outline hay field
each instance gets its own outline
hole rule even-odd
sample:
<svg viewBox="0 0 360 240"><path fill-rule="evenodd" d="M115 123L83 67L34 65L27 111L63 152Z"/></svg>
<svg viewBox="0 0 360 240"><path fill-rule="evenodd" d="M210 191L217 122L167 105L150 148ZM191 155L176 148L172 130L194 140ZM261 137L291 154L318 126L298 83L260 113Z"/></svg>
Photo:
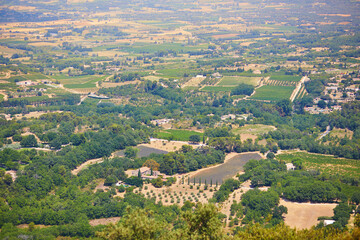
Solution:
<svg viewBox="0 0 360 240"><path fill-rule="evenodd" d="M280 205L283 205L288 208L288 212L285 216L285 224L291 227L299 229L308 229L318 224L319 222L316 218L323 216L333 216L333 210L338 204L320 203L322 204L310 203L300 203L287 201L283 199L280 199Z"/></svg>

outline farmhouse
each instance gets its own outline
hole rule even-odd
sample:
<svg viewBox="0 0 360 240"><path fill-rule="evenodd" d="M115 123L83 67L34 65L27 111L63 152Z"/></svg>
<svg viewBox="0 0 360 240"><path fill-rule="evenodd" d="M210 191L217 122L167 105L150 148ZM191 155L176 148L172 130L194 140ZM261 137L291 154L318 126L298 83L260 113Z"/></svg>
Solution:
<svg viewBox="0 0 360 240"><path fill-rule="evenodd" d="M291 163L287 163L286 166L288 171L291 170L295 170L296 167Z"/></svg>
<svg viewBox="0 0 360 240"><path fill-rule="evenodd" d="M324 220L324 226L330 225L336 222L334 221L336 220Z"/></svg>
<svg viewBox="0 0 360 240"><path fill-rule="evenodd" d="M221 116L221 120L223 121L228 119L233 120L231 119L236 119L236 115L232 114L227 114L229 115L225 115Z"/></svg>
<svg viewBox="0 0 360 240"><path fill-rule="evenodd" d="M138 169L132 171L132 176L138 176L140 170L141 178L144 179L154 179L161 175L160 171L153 171L148 167L142 167Z"/></svg>
<svg viewBox="0 0 360 240"><path fill-rule="evenodd" d="M173 119L158 119L156 120L152 120L151 123L155 125L163 125L171 122Z"/></svg>
<svg viewBox="0 0 360 240"><path fill-rule="evenodd" d="M29 81L22 81L16 82L16 85L21 86L31 86L36 85L36 83L31 81L32 80L27 80Z"/></svg>
<svg viewBox="0 0 360 240"><path fill-rule="evenodd" d="M223 76L218 72L214 73L213 72L212 77L218 78L221 78Z"/></svg>

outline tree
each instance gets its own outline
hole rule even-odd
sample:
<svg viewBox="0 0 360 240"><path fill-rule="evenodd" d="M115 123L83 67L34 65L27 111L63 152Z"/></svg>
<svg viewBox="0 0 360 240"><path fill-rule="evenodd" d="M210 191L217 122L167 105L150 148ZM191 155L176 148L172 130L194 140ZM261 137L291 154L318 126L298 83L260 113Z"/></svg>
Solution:
<svg viewBox="0 0 360 240"><path fill-rule="evenodd" d="M194 143L199 143L201 139L199 135L191 135L189 138L189 140L190 142L196 144Z"/></svg>
<svg viewBox="0 0 360 240"><path fill-rule="evenodd" d="M278 101L276 105L280 114L280 115L285 116L290 116L291 114L292 108L292 104L290 100L288 99L285 99Z"/></svg>
<svg viewBox="0 0 360 240"><path fill-rule="evenodd" d="M206 204L204 205L200 203L197 207L193 213L190 211L186 211L182 216L186 224L185 226L183 239L221 239L223 234L221 226L221 222L218 217L218 211L215 205L211 204Z"/></svg>
<svg viewBox="0 0 360 240"><path fill-rule="evenodd" d="M275 154L272 152L270 152L265 156L269 159L274 159L275 158Z"/></svg>
<svg viewBox="0 0 360 240"><path fill-rule="evenodd" d="M161 177L160 176L158 177L157 178L152 180L151 183L152 183L154 187L159 188L161 188L163 185L163 181Z"/></svg>
<svg viewBox="0 0 360 240"><path fill-rule="evenodd" d="M231 91L231 95L246 95L250 96L254 91L254 86L246 84L240 84Z"/></svg>
<svg viewBox="0 0 360 240"><path fill-rule="evenodd" d="M23 137L20 143L21 147L37 147L38 145L37 146L37 141L34 135L29 135L24 137Z"/></svg>
<svg viewBox="0 0 360 240"><path fill-rule="evenodd" d="M156 161L152 159L149 159L141 166L146 167L147 167L153 170L154 171L158 171L158 170L160 166L160 164L156 162Z"/></svg>
<svg viewBox="0 0 360 240"><path fill-rule="evenodd" d="M163 221L158 220L158 218L155 219L152 211L147 211L143 209L138 209L138 208L131 210L131 208L127 208L126 211L127 212L117 225L112 224L107 226L102 232L97 232L95 235L103 239L110 239L114 240L119 239L127 240L140 239L148 240L153 239L172 239L168 224Z"/></svg>
<svg viewBox="0 0 360 240"><path fill-rule="evenodd" d="M116 177L117 176L111 175L109 175L105 180L104 185L106 186L110 186L116 183L118 180Z"/></svg>
<svg viewBox="0 0 360 240"><path fill-rule="evenodd" d="M130 158L134 158L136 157L138 152L139 152L139 149L132 147L126 147L125 152L124 150L125 157Z"/></svg>

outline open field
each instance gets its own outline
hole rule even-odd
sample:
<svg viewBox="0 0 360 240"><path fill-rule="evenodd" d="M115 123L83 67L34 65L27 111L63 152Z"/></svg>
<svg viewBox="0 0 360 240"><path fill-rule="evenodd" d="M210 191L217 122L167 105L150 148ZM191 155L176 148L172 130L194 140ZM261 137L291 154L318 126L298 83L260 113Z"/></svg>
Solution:
<svg viewBox="0 0 360 240"><path fill-rule="evenodd" d="M209 183L212 181L214 183L216 182L221 183L225 180L233 177L238 173L243 170L243 167L249 160L254 159L259 160L262 158L260 154L256 153L238 153L240 154L236 154L231 158L226 161L222 164L212 167L204 169L200 171L196 174L192 176L195 180L198 183L200 178L203 183L206 179L207 183Z"/></svg>
<svg viewBox="0 0 360 240"><path fill-rule="evenodd" d="M292 81L296 82L300 81L302 77L301 76L285 75L272 75L270 78L270 80L286 81Z"/></svg>
<svg viewBox="0 0 360 240"><path fill-rule="evenodd" d="M239 128L233 128L232 131L235 134L244 134L261 135L267 133L270 131L276 130L277 129L273 126L260 124L247 125L247 124Z"/></svg>
<svg viewBox="0 0 360 240"><path fill-rule="evenodd" d="M255 94L248 99L262 100L275 101L276 101L284 99L289 99L295 87L291 86L263 86L255 90L257 91L255 93Z"/></svg>
<svg viewBox="0 0 360 240"><path fill-rule="evenodd" d="M259 84L259 81L262 79L259 77L249 77L231 76L224 76L221 80L216 86L237 86L242 83L251 85L255 86Z"/></svg>
<svg viewBox="0 0 360 240"><path fill-rule="evenodd" d="M201 89L202 91L215 92L224 92L231 91L235 86L234 87L230 87L216 86L206 86Z"/></svg>
<svg viewBox="0 0 360 240"><path fill-rule="evenodd" d="M163 130L157 133L157 138L166 139L168 139L180 141L189 141L189 137L193 135L199 135L202 139L203 133L198 132L194 131L185 130L167 129L169 130Z"/></svg>
<svg viewBox="0 0 360 240"><path fill-rule="evenodd" d="M291 227L295 227L298 229L308 229L318 224L319 222L317 219L322 216L333 216L333 210L338 204L323 203L319 204L313 203L303 203L291 202L280 198L280 205L283 205L288 208L288 212L285 216L285 224Z"/></svg>
<svg viewBox="0 0 360 240"><path fill-rule="evenodd" d="M353 133L354 132L348 129L344 129L334 128L334 129L330 131L329 135L335 137L342 138L346 137L350 139L352 139Z"/></svg>
<svg viewBox="0 0 360 240"><path fill-rule="evenodd" d="M360 176L360 161L351 159L337 158L332 156L302 152L288 151L288 152L277 155L276 158L283 161L287 162L291 162L293 160L298 159L302 160L303 164L306 169L316 169L321 172L326 173L332 175L355 176Z"/></svg>
<svg viewBox="0 0 360 240"><path fill-rule="evenodd" d="M143 146L160 150L168 152L174 151L179 149L184 145L190 145L189 143L184 141L171 141L160 139L152 139L151 138L150 143L144 144L139 145L139 146ZM200 145L191 145L192 146L195 148L199 146Z"/></svg>
<svg viewBox="0 0 360 240"><path fill-rule="evenodd" d="M96 88L96 82L103 80L107 77L105 76L94 76L90 75L84 76L76 76L74 77L62 75L56 75L58 76L53 76L53 79L57 80L67 88L73 89L80 88Z"/></svg>
<svg viewBox="0 0 360 240"><path fill-rule="evenodd" d="M206 78L204 77L194 77L192 78L181 86L182 88L191 87L198 87L201 82Z"/></svg>

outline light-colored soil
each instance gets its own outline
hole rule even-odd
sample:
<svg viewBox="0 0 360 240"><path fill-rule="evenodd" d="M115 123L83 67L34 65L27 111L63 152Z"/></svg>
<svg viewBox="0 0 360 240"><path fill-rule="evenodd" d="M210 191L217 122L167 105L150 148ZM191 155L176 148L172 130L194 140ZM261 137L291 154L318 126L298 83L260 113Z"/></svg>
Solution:
<svg viewBox="0 0 360 240"><path fill-rule="evenodd" d="M258 138L256 137L258 136L251 134L240 134L240 137L241 141L246 141L248 139L252 139L253 141Z"/></svg>
<svg viewBox="0 0 360 240"><path fill-rule="evenodd" d="M115 223L114 224L118 222L121 218L119 217L111 217L109 218L105 218L89 220L89 224L92 226L102 225L106 225L111 223Z"/></svg>
<svg viewBox="0 0 360 240"><path fill-rule="evenodd" d="M134 80L136 81L119 82L120 83L107 82L103 82L101 86L105 88L109 88L113 87L126 85L131 84L136 84L140 82L139 80Z"/></svg>
<svg viewBox="0 0 360 240"><path fill-rule="evenodd" d="M233 129L232 132L235 134L242 134L255 135L259 135L267 133L270 131L276 130L276 127L270 125L256 124L250 125L252 124L247 124L243 126L242 127ZM246 136L247 135L243 136L246 137Z"/></svg>
<svg viewBox="0 0 360 240"><path fill-rule="evenodd" d="M74 175L77 175L78 173L89 165L97 163L99 163L103 162L103 158L99 158L97 159L92 159L85 162L79 166L75 169L70 172Z"/></svg>
<svg viewBox="0 0 360 240"><path fill-rule="evenodd" d="M170 152L173 151L175 151L179 149L184 145L190 145L194 148L196 148L200 146L201 145L192 145L187 142L181 141L171 141L156 139L151 139L149 144L142 144L139 146L144 146Z"/></svg>
<svg viewBox="0 0 360 240"><path fill-rule="evenodd" d="M31 112L27 114L16 114L14 117L10 117L10 114L7 118L7 120L18 119L20 119L24 117L29 118L38 118L42 115L48 113L59 113L64 112L59 110L59 111L46 112L44 111Z"/></svg>
<svg viewBox="0 0 360 240"><path fill-rule="evenodd" d="M292 202L281 199L280 201L280 205L284 205L288 210L288 214L285 215L285 224L291 227L299 229L308 229L315 225L320 222L316 219L321 216L333 216L333 210L338 204L331 204L327 203L323 204L307 203L302 203Z"/></svg>
<svg viewBox="0 0 360 240"><path fill-rule="evenodd" d="M206 78L204 77L194 77L192 78L181 86L181 88L190 87L198 87L201 82Z"/></svg>

